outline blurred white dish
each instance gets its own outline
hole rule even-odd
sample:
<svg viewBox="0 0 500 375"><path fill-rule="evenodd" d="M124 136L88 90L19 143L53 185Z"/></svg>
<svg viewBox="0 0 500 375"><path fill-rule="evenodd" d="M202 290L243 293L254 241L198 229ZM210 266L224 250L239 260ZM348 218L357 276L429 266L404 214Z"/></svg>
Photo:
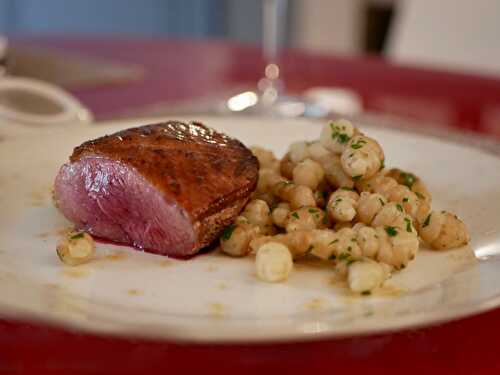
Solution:
<svg viewBox="0 0 500 375"><path fill-rule="evenodd" d="M72 327L121 335L137 335L175 340L218 341L292 340L364 334L434 323L480 312L500 305L500 277L498 256L500 249L500 159L477 150L436 139L382 128L366 127L367 132L380 141L386 152L387 164L410 169L425 179L433 195L436 208L449 208L458 214L468 226L473 239L470 247L444 252L421 251L408 268L393 277L379 293L363 298L350 295L342 285L332 283L333 270L317 263L297 264L287 283L267 284L256 279L253 258L235 259L213 252L184 261L142 253L125 247L103 244L97 246L98 260L76 268L66 268L57 258L55 250L57 240L68 224L51 202L51 185L60 165L67 160L73 147L86 140L124 128L155 122L159 119L102 123L98 126L57 129L49 133L40 131L1 133L0 160L0 207L0 314L18 318L47 321ZM231 117L201 117L192 118L238 138L248 145L257 144L271 148L280 156L292 141L318 137L321 122L302 119L278 119Z"/></svg>
<svg viewBox="0 0 500 375"><path fill-rule="evenodd" d="M92 121L93 117L89 110L82 105L76 98L64 90L54 85L39 80L16 77L4 77L0 79L0 123L5 122L17 124L44 126L53 126L68 125L78 122L88 123Z"/></svg>
<svg viewBox="0 0 500 375"><path fill-rule="evenodd" d="M84 123L89 123L93 121L93 117L91 113L79 100L63 89L55 85L36 79L11 76L7 75L9 66L8 39L0 34L0 126L34 125L39 126L53 126L74 124L75 122Z"/></svg>

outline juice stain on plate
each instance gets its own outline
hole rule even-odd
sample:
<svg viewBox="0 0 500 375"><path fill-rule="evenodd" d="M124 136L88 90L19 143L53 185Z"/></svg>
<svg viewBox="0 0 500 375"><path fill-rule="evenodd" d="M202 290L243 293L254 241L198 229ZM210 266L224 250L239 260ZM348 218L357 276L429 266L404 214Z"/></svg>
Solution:
<svg viewBox="0 0 500 375"><path fill-rule="evenodd" d="M35 207L39 207L45 205L49 199L50 195L50 189L48 193L46 188L42 190L38 190L31 192L30 196L31 200L31 205Z"/></svg>
<svg viewBox="0 0 500 375"><path fill-rule="evenodd" d="M80 268L74 267L76 268L68 268L63 270L62 272L63 276L78 279L86 277L90 275L90 271L88 269L84 268Z"/></svg>
<svg viewBox="0 0 500 375"><path fill-rule="evenodd" d="M372 293L373 296L394 297L398 297L401 296L407 292L406 290L389 284L386 284L374 290Z"/></svg>
<svg viewBox="0 0 500 375"><path fill-rule="evenodd" d="M54 229L50 231L41 232L36 235L36 237L42 239L46 239L52 236L65 237L69 232L73 231L73 228L65 226L66 227L59 227Z"/></svg>
<svg viewBox="0 0 500 375"><path fill-rule="evenodd" d="M162 267L168 267L173 265L173 262L172 261L167 259L168 260L163 260L159 262L159 266Z"/></svg>
<svg viewBox="0 0 500 375"><path fill-rule="evenodd" d="M144 293L144 292L138 289L131 289L127 290L128 295L135 296L143 295Z"/></svg>
<svg viewBox="0 0 500 375"><path fill-rule="evenodd" d="M333 266L332 262L308 256L305 257L299 260L294 263L294 268L301 271L309 270L312 271L319 269L329 269L333 270Z"/></svg>
<svg viewBox="0 0 500 375"><path fill-rule="evenodd" d="M51 234L50 232L43 232L38 234L37 233L37 237L43 240L47 239Z"/></svg>
<svg viewBox="0 0 500 375"><path fill-rule="evenodd" d="M211 316L215 318L220 318L224 317L225 314L227 309L226 308L224 304L217 302L212 302L214 303L209 303L209 311Z"/></svg>
<svg viewBox="0 0 500 375"><path fill-rule="evenodd" d="M113 261L120 261L125 259L129 256L128 255L126 252L120 251L116 251L118 252L113 252L109 254L106 255L102 258L101 259Z"/></svg>
<svg viewBox="0 0 500 375"><path fill-rule="evenodd" d="M48 283L44 284L45 287L50 290L60 290L62 288L59 284L53 283Z"/></svg>
<svg viewBox="0 0 500 375"><path fill-rule="evenodd" d="M325 311L328 306L328 301L322 298L313 298L305 303L305 308L310 311Z"/></svg>
<svg viewBox="0 0 500 375"><path fill-rule="evenodd" d="M228 285L224 282L220 282L216 285L217 289L222 290L228 289Z"/></svg>

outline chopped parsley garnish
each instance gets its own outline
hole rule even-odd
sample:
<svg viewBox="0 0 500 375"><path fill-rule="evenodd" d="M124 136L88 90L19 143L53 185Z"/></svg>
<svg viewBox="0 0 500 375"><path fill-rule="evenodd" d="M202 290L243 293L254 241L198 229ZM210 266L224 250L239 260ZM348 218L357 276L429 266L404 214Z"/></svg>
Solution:
<svg viewBox="0 0 500 375"><path fill-rule="evenodd" d="M355 149L360 149L365 143L366 145L366 141L361 139L356 142L358 143L355 143L351 144L351 148L357 150Z"/></svg>
<svg viewBox="0 0 500 375"><path fill-rule="evenodd" d="M84 232L80 232L70 236L70 239L73 240L79 239L84 237Z"/></svg>
<svg viewBox="0 0 500 375"><path fill-rule="evenodd" d="M410 198L406 197L404 199L403 197L403 202L406 203L410 200L408 199Z"/></svg>
<svg viewBox="0 0 500 375"><path fill-rule="evenodd" d="M411 233L412 231L412 229L411 220L407 218L404 218L404 220L406 223L406 231Z"/></svg>
<svg viewBox="0 0 500 375"><path fill-rule="evenodd" d="M348 187L342 187L339 189L343 190L348 191L356 191L352 188Z"/></svg>
<svg viewBox="0 0 500 375"><path fill-rule="evenodd" d="M396 208L401 212L403 212L403 206L402 208L401 204L397 203L399 204L396 204Z"/></svg>
<svg viewBox="0 0 500 375"><path fill-rule="evenodd" d="M357 176L353 176L352 179L355 181L361 180L360 179L364 176L362 175L355 175Z"/></svg>
<svg viewBox="0 0 500 375"><path fill-rule="evenodd" d="M355 262L355 260L351 258L349 260L348 258L346 265L347 263L347 267L348 266Z"/></svg>
<svg viewBox="0 0 500 375"><path fill-rule="evenodd" d="M344 144L348 142L350 138L344 133L342 133L338 135L338 137L339 143Z"/></svg>
<svg viewBox="0 0 500 375"><path fill-rule="evenodd" d="M336 122L331 122L330 125L332 132L331 136L333 140L338 140L339 143L343 144L347 143L350 139L350 137L346 134L341 132L340 130L335 123Z"/></svg>
<svg viewBox="0 0 500 375"><path fill-rule="evenodd" d="M380 203L381 203L382 206L386 205L385 204L382 198L378 198Z"/></svg>
<svg viewBox="0 0 500 375"><path fill-rule="evenodd" d="M339 240L337 239L334 240L329 243L329 246L335 243L339 242Z"/></svg>
<svg viewBox="0 0 500 375"><path fill-rule="evenodd" d="M379 171L380 171L385 168L385 159L382 159L380 164Z"/></svg>
<svg viewBox="0 0 500 375"><path fill-rule="evenodd" d="M221 238L224 241L226 241L230 239L234 230L235 230L236 226L235 225L231 225L227 227L226 227L223 232Z"/></svg>
<svg viewBox="0 0 500 375"><path fill-rule="evenodd" d="M391 237L393 237L397 235L397 231L395 227L391 226L385 226L385 228L384 228L387 234Z"/></svg>
<svg viewBox="0 0 500 375"><path fill-rule="evenodd" d="M423 227L425 227L429 225L431 220L431 217L432 213L428 215L423 224Z"/></svg>
<svg viewBox="0 0 500 375"><path fill-rule="evenodd" d="M350 258L350 254L346 253L341 253L338 258L340 261L344 260L348 260L346 259Z"/></svg>
<svg viewBox="0 0 500 375"><path fill-rule="evenodd" d="M366 291L362 291L361 294L362 295L367 296L371 295L371 291L369 290L364 290Z"/></svg>
<svg viewBox="0 0 500 375"><path fill-rule="evenodd" d="M318 210L313 208L309 208L308 211L309 213L313 214L318 213Z"/></svg>
<svg viewBox="0 0 500 375"><path fill-rule="evenodd" d="M293 212L291 216L295 218L296 219L300 219L299 214L297 212Z"/></svg>
<svg viewBox="0 0 500 375"><path fill-rule="evenodd" d="M402 172L401 171L400 176L403 180L403 184L407 186L407 187L411 189L411 188L416 181L416 176L410 173Z"/></svg>
<svg viewBox="0 0 500 375"><path fill-rule="evenodd" d="M415 192L415 195L420 199L425 199L424 195L419 192Z"/></svg>

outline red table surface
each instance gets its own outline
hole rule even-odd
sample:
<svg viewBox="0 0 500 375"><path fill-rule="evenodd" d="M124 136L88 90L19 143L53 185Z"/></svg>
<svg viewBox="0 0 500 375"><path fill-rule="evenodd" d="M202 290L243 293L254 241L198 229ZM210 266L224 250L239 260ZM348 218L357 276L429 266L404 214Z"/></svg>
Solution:
<svg viewBox="0 0 500 375"><path fill-rule="evenodd" d="M399 66L375 57L345 58L314 54L291 50L285 53L281 62L282 71L288 90L292 92L300 92L308 88L322 86L352 88L361 95L366 109L379 111L421 119L422 127L430 123L463 128L500 136L500 79L483 76L461 74ZM125 110L131 110L159 102L175 102L212 94L237 85L246 85L253 87L262 74L264 63L258 48L215 41L187 41L120 39L32 38L16 40L14 45L60 48L66 51L142 66L146 73L143 80L124 84L111 84L82 88L74 88L70 90L92 109L98 119L108 118Z"/></svg>
<svg viewBox="0 0 500 375"><path fill-rule="evenodd" d="M377 335L303 343L230 345L182 344L162 341L112 337L79 332L37 323L0 319L0 373L39 374L133 373L235 373L239 374L269 372L288 374L312 372L390 374L452 373L457 374L500 374L500 357L497 353L497 339L500 335L500 309L475 316L430 327ZM353 88L361 94L366 108L408 115L430 122L500 135L500 81L489 78L394 66L377 58L337 58L290 51L285 54L283 65L288 88L296 93L313 86L341 86ZM259 78L262 61L256 48L220 42L145 40L36 38L17 42L23 45L51 46L94 56L135 63L144 67L147 74L143 81L72 89L75 94L94 111L98 118L107 118L126 109L138 108L162 101L177 101L213 93L237 84L252 83Z"/></svg>

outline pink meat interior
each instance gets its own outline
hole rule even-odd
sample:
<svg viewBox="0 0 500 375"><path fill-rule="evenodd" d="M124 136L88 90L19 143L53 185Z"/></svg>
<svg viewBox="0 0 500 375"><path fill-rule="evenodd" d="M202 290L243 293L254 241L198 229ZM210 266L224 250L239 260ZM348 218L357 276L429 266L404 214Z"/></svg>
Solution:
<svg viewBox="0 0 500 375"><path fill-rule="evenodd" d="M83 229L99 237L165 255L184 256L192 254L196 237L190 219L184 209L168 199L132 168L120 162L98 157L86 157L78 161L62 165L55 182L55 198L59 208L66 217L75 224L78 229Z"/></svg>

